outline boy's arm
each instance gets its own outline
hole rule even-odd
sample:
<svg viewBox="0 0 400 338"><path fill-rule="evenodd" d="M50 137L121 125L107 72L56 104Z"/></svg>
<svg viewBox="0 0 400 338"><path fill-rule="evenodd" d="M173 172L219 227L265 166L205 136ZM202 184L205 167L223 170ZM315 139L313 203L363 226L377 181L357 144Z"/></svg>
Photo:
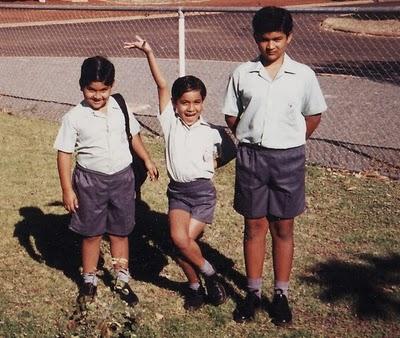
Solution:
<svg viewBox="0 0 400 338"><path fill-rule="evenodd" d="M227 125L234 135L236 136L236 128L239 121L238 117L237 116L225 115L225 120Z"/></svg>
<svg viewBox="0 0 400 338"><path fill-rule="evenodd" d="M59 176L63 199L63 203L66 210L73 213L79 208L78 201L77 197L72 187L71 175L72 159L72 154L61 151L58 151L57 158L57 163Z"/></svg>
<svg viewBox="0 0 400 338"><path fill-rule="evenodd" d="M159 179L158 178L159 174L157 168L154 163L151 159L149 154L145 148L141 138L140 133L138 133L132 137L132 146L135 152L138 156L139 158L143 160L149 176L151 180Z"/></svg>
<svg viewBox="0 0 400 338"><path fill-rule="evenodd" d="M309 139L309 138L318 126L320 124L321 118L321 114L315 114L317 115L313 115L305 116L306 128L306 140Z"/></svg>
<svg viewBox="0 0 400 338"><path fill-rule="evenodd" d="M139 36L135 36L136 41L132 42L124 42L124 48L129 49L136 48L144 52L146 56L150 69L153 78L157 86L159 101L159 109L161 114L166 107L170 100L170 96L167 82L161 70L158 65L152 49L148 42Z"/></svg>

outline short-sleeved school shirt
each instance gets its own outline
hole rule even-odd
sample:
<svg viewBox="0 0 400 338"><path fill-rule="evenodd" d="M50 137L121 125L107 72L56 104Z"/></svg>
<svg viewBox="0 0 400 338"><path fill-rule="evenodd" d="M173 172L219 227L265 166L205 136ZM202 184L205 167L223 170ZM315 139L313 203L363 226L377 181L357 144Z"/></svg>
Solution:
<svg viewBox="0 0 400 338"><path fill-rule="evenodd" d="M222 139L218 131L210 126L201 116L197 122L190 126L184 123L175 112L170 101L162 113L157 116L159 120L164 134L166 161L168 174L171 179L178 182L190 182L200 178L212 179L214 172L214 159L217 152L218 145L221 144Z"/></svg>
<svg viewBox="0 0 400 338"><path fill-rule="evenodd" d="M292 148L305 144L306 125L304 116L320 114L326 110L327 106L314 71L309 67L293 60L285 53L283 63L275 78L271 79L259 58L239 65L233 72L228 83L222 112L226 115L239 117L236 133L237 139L241 142L256 144L269 148L282 149Z"/></svg>
<svg viewBox="0 0 400 338"><path fill-rule="evenodd" d="M78 164L84 168L97 171L106 174L113 174L127 167L132 161L132 156L130 152L125 127L125 119L122 111L115 99L110 96L107 105L107 112L103 113L99 111L94 110L83 101L64 115L59 131L54 144L54 148L61 151L69 153L76 152L76 160ZM133 115L129 113L130 127L132 136L136 135L140 130L140 125Z"/></svg>

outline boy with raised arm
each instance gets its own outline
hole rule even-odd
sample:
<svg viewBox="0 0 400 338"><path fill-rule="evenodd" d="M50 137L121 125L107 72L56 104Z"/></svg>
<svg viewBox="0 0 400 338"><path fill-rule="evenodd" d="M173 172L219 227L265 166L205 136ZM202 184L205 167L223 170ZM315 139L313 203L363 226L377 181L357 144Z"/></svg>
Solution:
<svg viewBox="0 0 400 338"><path fill-rule="evenodd" d="M148 42L136 36L136 41L125 43L125 48L136 48L144 52L147 58L152 75L157 86L159 101L159 120L164 134L167 169L170 180L167 192L169 207L169 218L170 234L173 242L181 254L176 260L189 280L189 287L186 294L184 308L188 310L196 310L204 304L207 295L210 304L219 305L226 301L226 292L214 268L203 256L197 241L203 232L206 224L212 223L216 200L216 191L212 181L218 155L216 150L221 142L221 138L217 130L213 129L201 116L203 108L203 102L206 96L206 87L201 80L193 76L186 76L178 78L172 85L171 95L166 81L158 66L152 50ZM202 275L205 281L205 291L198 272Z"/></svg>

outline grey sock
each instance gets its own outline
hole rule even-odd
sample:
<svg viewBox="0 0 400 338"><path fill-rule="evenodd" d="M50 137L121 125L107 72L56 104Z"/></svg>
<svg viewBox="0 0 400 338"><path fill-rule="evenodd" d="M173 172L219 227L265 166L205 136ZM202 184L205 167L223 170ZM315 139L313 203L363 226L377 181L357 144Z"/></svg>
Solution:
<svg viewBox="0 0 400 338"><path fill-rule="evenodd" d="M198 282L194 282L196 283L189 283L189 288L193 290L198 290L200 287L200 283Z"/></svg>
<svg viewBox="0 0 400 338"><path fill-rule="evenodd" d="M128 283L130 278L130 274L128 269L121 269L117 272L116 277L116 279Z"/></svg>
<svg viewBox="0 0 400 338"><path fill-rule="evenodd" d="M282 290L282 292L287 298L288 296L288 294L289 282L277 281L275 281L274 287L275 293L278 290Z"/></svg>
<svg viewBox="0 0 400 338"><path fill-rule="evenodd" d="M94 285L95 286L97 286L98 280L97 275L96 277L96 272L91 272L87 273L83 273L83 279L84 283L90 283Z"/></svg>
<svg viewBox="0 0 400 338"><path fill-rule="evenodd" d="M206 276L210 276L216 273L212 265L206 260L205 261L204 266L200 268L200 271Z"/></svg>
<svg viewBox="0 0 400 338"><path fill-rule="evenodd" d="M254 292L260 299L261 297L262 279L263 278L247 278L247 287L249 291L250 292Z"/></svg>

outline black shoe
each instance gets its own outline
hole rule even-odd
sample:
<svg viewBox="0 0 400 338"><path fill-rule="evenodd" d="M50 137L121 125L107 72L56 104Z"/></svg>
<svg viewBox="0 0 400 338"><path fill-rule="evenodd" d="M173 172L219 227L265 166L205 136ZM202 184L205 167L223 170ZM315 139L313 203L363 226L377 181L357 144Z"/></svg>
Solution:
<svg viewBox="0 0 400 338"><path fill-rule="evenodd" d="M251 321L255 319L256 312L260 309L261 305L261 300L254 291L252 292L248 292L245 299L243 303L238 306L235 310L233 314L233 318L236 322L241 323Z"/></svg>
<svg viewBox="0 0 400 338"><path fill-rule="evenodd" d="M93 284L88 282L89 283L84 283L81 287L76 301L80 312L84 314L87 310L87 304L91 303L93 302L97 292L97 288L98 287Z"/></svg>
<svg viewBox="0 0 400 338"><path fill-rule="evenodd" d="M122 300L126 302L129 306L135 306L139 301L138 297L137 296L130 287L128 283L123 281L119 279L117 279L113 287L113 291L118 294L121 299Z"/></svg>
<svg viewBox="0 0 400 338"><path fill-rule="evenodd" d="M272 321L275 325L280 326L288 324L290 324L292 320L292 314L290 309L289 306L287 298L283 293L284 292L280 289L276 289L275 292L271 306L271 313Z"/></svg>
<svg viewBox="0 0 400 338"><path fill-rule="evenodd" d="M227 298L226 292L224 287L220 281L218 276L215 272L213 275L204 277L207 294L209 302L213 305L217 306L222 304L226 302Z"/></svg>
<svg viewBox="0 0 400 338"><path fill-rule="evenodd" d="M200 287L196 290L192 289L189 287L186 292L184 304L184 309L188 311L193 311L197 310L202 306L204 305L205 301L205 293L204 289L200 284Z"/></svg>

